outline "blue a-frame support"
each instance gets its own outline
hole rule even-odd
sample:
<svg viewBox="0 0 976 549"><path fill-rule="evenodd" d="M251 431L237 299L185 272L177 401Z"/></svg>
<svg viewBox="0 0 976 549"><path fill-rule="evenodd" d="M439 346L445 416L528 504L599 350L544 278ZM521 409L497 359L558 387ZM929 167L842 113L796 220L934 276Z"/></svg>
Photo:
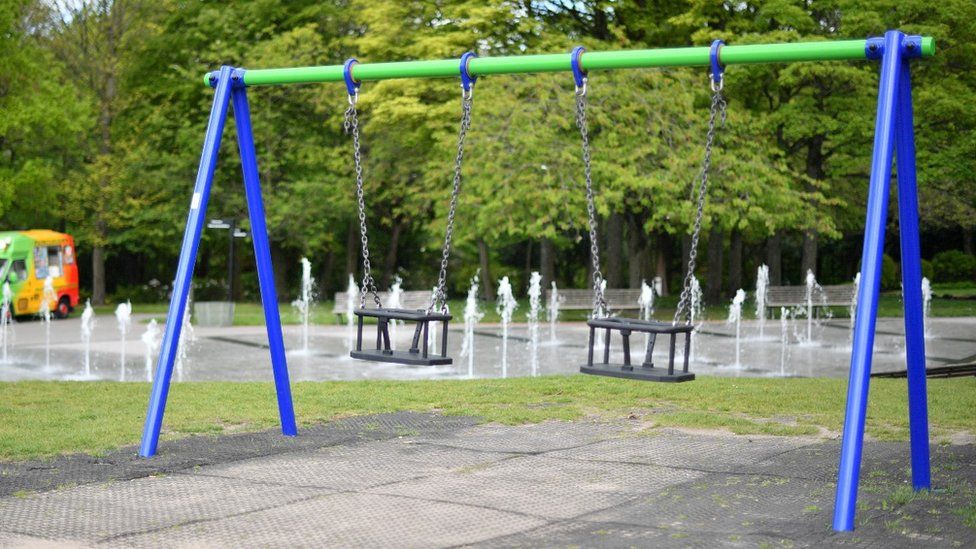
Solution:
<svg viewBox="0 0 976 549"><path fill-rule="evenodd" d="M139 455L145 457L152 457L156 451L186 307L195 260L203 226L229 103L233 102L244 183L261 293L267 328L282 431L284 435L293 436L297 433L272 267L268 237L247 97L240 71L229 67L221 67L215 87L215 94L191 202L159 358L154 379Z"/></svg>
<svg viewBox="0 0 976 549"><path fill-rule="evenodd" d="M882 60L861 270L861 283L857 299L859 306L856 313L846 412L843 432L833 526L838 531L853 530L867 406L870 372L882 268L882 261L893 160L897 155L897 173L906 347L912 481L915 490L930 489L930 470L921 271L914 135L909 59L920 56L921 48L914 39L898 31L887 31L883 39L869 40L867 57Z"/></svg>
<svg viewBox="0 0 976 549"><path fill-rule="evenodd" d="M833 525L835 531L853 530L867 406L870 370L877 311L892 165L896 155L904 300L913 487L917 490L930 489L930 476L918 213L909 59L921 56L920 38L889 30L883 38L868 40L866 57L881 60L881 73L862 262L861 281L857 311ZM233 102L244 180L283 433L292 437L297 433L284 350L266 226L243 71L224 66L214 76L215 95L191 203L140 450L141 457L155 455L200 237L229 104Z"/></svg>

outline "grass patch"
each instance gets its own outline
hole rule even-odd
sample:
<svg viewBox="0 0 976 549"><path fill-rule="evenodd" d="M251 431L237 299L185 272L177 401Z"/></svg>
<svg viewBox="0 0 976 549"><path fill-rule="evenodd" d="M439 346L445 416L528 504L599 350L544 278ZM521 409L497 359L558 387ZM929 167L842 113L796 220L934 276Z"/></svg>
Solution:
<svg viewBox="0 0 976 549"><path fill-rule="evenodd" d="M577 375L560 377L473 380L302 382L293 385L296 414L304 426L350 416L401 411L418 411L479 416L494 423L519 424L555 420L574 420L586 416L626 418L633 414L650 425L732 430L736 434L809 435L821 429L841 430L847 382L835 379L739 379L704 377L686 384L657 384ZM150 387L143 383L26 381L0 384L0 460L22 460L75 452L98 453L139 442ZM273 387L268 383L224 382L175 383L171 390L163 434L165 440L192 435L214 435L271 428L278 424ZM976 378L929 381L930 419L934 434L976 430ZM877 439L907 439L907 410L904 380L872 379L867 433Z"/></svg>

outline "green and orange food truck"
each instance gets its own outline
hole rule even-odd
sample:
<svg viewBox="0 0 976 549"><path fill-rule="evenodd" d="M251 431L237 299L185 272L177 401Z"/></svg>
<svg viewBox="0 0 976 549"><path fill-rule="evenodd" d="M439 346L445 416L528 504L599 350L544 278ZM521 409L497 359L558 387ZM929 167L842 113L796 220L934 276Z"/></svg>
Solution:
<svg viewBox="0 0 976 549"><path fill-rule="evenodd" d="M78 305L79 297L78 270L73 239L70 235L49 230L28 230L12 232L0 232L0 284L9 283L11 290L11 314L16 316L38 314L44 302L44 282L50 276L56 299L48 299L48 305L56 317L64 318Z"/></svg>

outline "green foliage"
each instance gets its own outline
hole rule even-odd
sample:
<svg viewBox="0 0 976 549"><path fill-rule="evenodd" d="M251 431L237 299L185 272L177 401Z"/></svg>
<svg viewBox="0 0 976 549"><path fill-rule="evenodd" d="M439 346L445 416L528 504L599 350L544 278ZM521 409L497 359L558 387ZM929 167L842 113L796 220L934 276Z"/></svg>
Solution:
<svg viewBox="0 0 976 549"><path fill-rule="evenodd" d="M933 258L932 263L934 280L940 282L955 282L976 281L976 256L970 255L957 250L951 250L937 253Z"/></svg>
<svg viewBox="0 0 976 549"><path fill-rule="evenodd" d="M69 2L67 18L40 0L0 0L0 217L6 227L47 226L75 232L82 255L99 246L139 264L138 275L126 275L129 289L151 278L171 279L213 93L201 85L201 74L223 64L253 68L338 64L351 55L365 62L457 57L469 49L484 56L566 51L579 42L594 50L700 45L719 37L733 44L861 38L895 27L936 36L938 55L913 64L920 202L924 228L976 228L976 70L976 5L969 0L931 2L762 0L742 3L693 0L538 2L491 0L314 2L310 0L192 2L131 0ZM776 232L793 242L807 230L828 239L862 232L876 99L877 65L862 62L734 66L725 74L730 116L716 143L704 230L737 231L751 250ZM522 271L527 262L515 252L544 237L556 243L564 281L585 281L586 222L579 143L568 73L483 77L478 81L451 270L451 288L463 289L478 263L478 240L488 243L494 273ZM709 95L703 68L603 72L590 74L589 110L597 207L602 223L611 215L628 219L627 239L652 241L669 234L668 277L679 271L681 237L687 234L695 211L688 194L701 162ZM379 281L398 271L414 289L433 285L445 223L459 111L456 79L364 82L360 104L370 244ZM324 288L344 285L345 267L357 254L350 140L341 130L346 91L339 85L254 88L248 92L276 269L287 276L301 254L311 257ZM232 119L228 123L207 216L247 219ZM223 258L223 235L204 233L200 270ZM253 270L245 256L245 277Z"/></svg>
<svg viewBox="0 0 976 549"><path fill-rule="evenodd" d="M900 266L890 255L884 254L882 258L881 290L894 290L900 288L901 281Z"/></svg>

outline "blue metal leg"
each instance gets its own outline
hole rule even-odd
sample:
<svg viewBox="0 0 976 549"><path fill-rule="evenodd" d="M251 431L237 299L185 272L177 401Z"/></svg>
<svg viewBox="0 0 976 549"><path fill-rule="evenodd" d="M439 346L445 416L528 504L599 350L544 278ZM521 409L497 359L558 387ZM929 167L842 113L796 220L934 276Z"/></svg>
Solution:
<svg viewBox="0 0 976 549"><path fill-rule="evenodd" d="M884 237L892 163L896 113L896 103L902 66L901 41L903 34L897 31L889 31L885 33L873 153L861 267L861 279L855 323L848 391L833 521L835 531L853 531L868 394L870 370L880 285Z"/></svg>
<svg viewBox="0 0 976 549"><path fill-rule="evenodd" d="M902 61L901 76L899 81L896 151L900 236L903 283L904 314L906 339L907 371L912 473L913 487L917 490L930 489L930 467L926 383L926 368L920 257L913 115L909 62L906 58Z"/></svg>
<svg viewBox="0 0 976 549"><path fill-rule="evenodd" d="M143 457L152 457L156 451L187 302L194 265L203 225L229 102L231 85L231 68L225 66L220 69L212 107L183 240L162 342L145 423L139 454Z"/></svg>
<svg viewBox="0 0 976 549"><path fill-rule="evenodd" d="M235 122L241 157L244 183L248 207L263 307L265 315L280 417L283 435L295 436L297 432L285 354L266 224L250 116L245 86L235 86L232 92Z"/></svg>

